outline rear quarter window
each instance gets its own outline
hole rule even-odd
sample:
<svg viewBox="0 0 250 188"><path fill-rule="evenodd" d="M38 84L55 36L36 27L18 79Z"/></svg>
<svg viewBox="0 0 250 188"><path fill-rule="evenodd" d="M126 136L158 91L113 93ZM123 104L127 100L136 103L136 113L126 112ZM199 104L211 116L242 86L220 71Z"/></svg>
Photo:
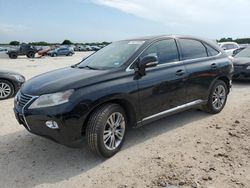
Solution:
<svg viewBox="0 0 250 188"><path fill-rule="evenodd" d="M208 44L204 44L207 50L208 56L215 56L219 54L220 52L209 45Z"/></svg>

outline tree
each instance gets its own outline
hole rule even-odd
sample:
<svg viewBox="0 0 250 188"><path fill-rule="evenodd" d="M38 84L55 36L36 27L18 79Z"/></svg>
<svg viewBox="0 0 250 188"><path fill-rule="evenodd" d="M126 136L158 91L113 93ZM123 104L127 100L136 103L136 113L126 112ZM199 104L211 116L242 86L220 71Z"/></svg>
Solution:
<svg viewBox="0 0 250 188"><path fill-rule="evenodd" d="M74 44L69 40L64 40L62 44L63 45L69 45Z"/></svg>
<svg viewBox="0 0 250 188"><path fill-rule="evenodd" d="M36 46L49 46L50 44L46 42L42 41L38 42L32 42L29 44Z"/></svg>
<svg viewBox="0 0 250 188"><path fill-rule="evenodd" d="M231 38L222 38L218 41L221 42L232 42L234 40Z"/></svg>
<svg viewBox="0 0 250 188"><path fill-rule="evenodd" d="M20 42L18 41L12 41L8 44L11 45L16 46L20 44Z"/></svg>

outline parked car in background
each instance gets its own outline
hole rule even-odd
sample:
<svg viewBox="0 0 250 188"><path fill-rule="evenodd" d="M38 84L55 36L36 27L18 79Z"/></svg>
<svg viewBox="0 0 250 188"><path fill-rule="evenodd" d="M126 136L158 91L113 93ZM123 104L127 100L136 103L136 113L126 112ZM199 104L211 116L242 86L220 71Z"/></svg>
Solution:
<svg viewBox="0 0 250 188"><path fill-rule="evenodd" d="M8 57L8 53L7 55L8 50L9 49L5 48L0 47L0 58L3 58Z"/></svg>
<svg viewBox="0 0 250 188"><path fill-rule="evenodd" d="M82 45L77 45L74 49L74 51L87 51L86 47Z"/></svg>
<svg viewBox="0 0 250 188"><path fill-rule="evenodd" d="M86 47L85 45L86 51L93 51L92 47L90 45L86 45Z"/></svg>
<svg viewBox="0 0 250 188"><path fill-rule="evenodd" d="M234 70L234 74L233 78L235 79L242 80L250 80L250 47L247 48L241 51L233 57Z"/></svg>
<svg viewBox="0 0 250 188"><path fill-rule="evenodd" d="M72 56L74 53L74 49L67 47L63 47L59 48L49 51L47 54L52 57L61 56Z"/></svg>
<svg viewBox="0 0 250 188"><path fill-rule="evenodd" d="M234 56L240 52L241 51L245 49L246 48L248 47L241 47L233 51L232 57L233 56Z"/></svg>
<svg viewBox="0 0 250 188"><path fill-rule="evenodd" d="M0 52L7 52L8 51L7 48L0 47Z"/></svg>
<svg viewBox="0 0 250 188"><path fill-rule="evenodd" d="M225 51L228 56L232 56L234 51L239 48L241 47L235 42L221 42L223 43L219 43L219 46Z"/></svg>
<svg viewBox="0 0 250 188"><path fill-rule="evenodd" d="M22 43L19 48L15 49L12 49L8 50L7 54L9 55L9 58L14 59L15 59L19 56L21 55L25 55L29 58L34 58L36 53L37 53L37 49L33 46L29 44L23 43Z"/></svg>
<svg viewBox="0 0 250 188"><path fill-rule="evenodd" d="M0 100L2 100L10 98L14 96L18 91L22 85L25 81L25 77L18 73L11 71L8 70L4 70L0 69Z"/></svg>
<svg viewBox="0 0 250 188"><path fill-rule="evenodd" d="M159 36L120 41L111 44L103 48L76 65L37 76L25 83L16 97L14 110L19 123L32 133L46 137L65 145L72 146L81 145L83 136L87 137L88 146L94 152L104 157L110 157L119 151L123 143L128 127L139 127L168 115L192 108L201 108L210 113L217 114L224 108L231 85L231 79L233 71L232 61L228 57L225 52L212 42L194 37L180 36Z"/></svg>
<svg viewBox="0 0 250 188"><path fill-rule="evenodd" d="M91 46L92 51L97 51L101 49L99 46Z"/></svg>

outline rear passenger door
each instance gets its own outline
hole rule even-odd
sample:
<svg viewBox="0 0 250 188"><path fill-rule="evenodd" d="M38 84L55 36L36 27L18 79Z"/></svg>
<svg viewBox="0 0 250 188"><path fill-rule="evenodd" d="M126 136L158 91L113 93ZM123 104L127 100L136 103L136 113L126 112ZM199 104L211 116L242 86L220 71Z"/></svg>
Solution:
<svg viewBox="0 0 250 188"><path fill-rule="evenodd" d="M218 75L218 70L216 62L214 61L214 57L220 53L209 45L198 40L191 39L187 38L179 38L178 43L180 50L180 55L183 62L186 68L188 76L187 82L187 101L192 102L201 99L206 100L209 92L209 88L212 82Z"/></svg>
<svg viewBox="0 0 250 188"><path fill-rule="evenodd" d="M174 39L165 39L153 43L150 47L144 51L140 58L141 59L145 56L150 54L158 56L159 60L159 64L155 67L146 69L146 75L142 77L138 80L139 95L141 107L141 113L142 119L150 119L150 116L155 115L166 110L170 109L185 103L186 101L185 77L186 77L184 65L179 60L179 56L178 49L176 43Z"/></svg>

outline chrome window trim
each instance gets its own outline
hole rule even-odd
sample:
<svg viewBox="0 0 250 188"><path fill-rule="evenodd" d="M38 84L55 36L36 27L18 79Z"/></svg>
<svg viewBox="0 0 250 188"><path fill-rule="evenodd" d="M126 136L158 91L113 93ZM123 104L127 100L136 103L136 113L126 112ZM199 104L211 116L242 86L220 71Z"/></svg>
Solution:
<svg viewBox="0 0 250 188"><path fill-rule="evenodd" d="M220 50L219 53L217 55L204 57L191 59L186 60L182 60L174 62L169 62L161 64L159 64L155 67L157 67L170 63L180 63L178 62L184 63L188 61L201 60L207 60L205 59L220 57L218 56L222 55L222 53ZM155 41L150 44L149 45L149 46L144 49L133 61L126 69L125 71L128 72L135 70L131 68L130 68L135 62L142 54L145 50L149 48L150 46L156 42L161 41L159 40L157 41ZM165 39L161 39L163 40L167 40L172 39L176 40L176 38L171 38L167 39L167 38Z"/></svg>
<svg viewBox="0 0 250 188"><path fill-rule="evenodd" d="M183 63L196 60L207 60L207 59L219 57L222 53L220 51L217 55L213 56L204 57L191 59L183 60L182 61Z"/></svg>
<svg viewBox="0 0 250 188"><path fill-rule="evenodd" d="M199 99L201 100L198 100L184 104L170 109L163 111L153 115L147 117L142 119L142 120L136 123L141 123L141 122L149 120L153 118L157 118L156 117L168 114L172 112L174 112L178 110L184 109L188 107L194 106L202 103L206 101Z"/></svg>

